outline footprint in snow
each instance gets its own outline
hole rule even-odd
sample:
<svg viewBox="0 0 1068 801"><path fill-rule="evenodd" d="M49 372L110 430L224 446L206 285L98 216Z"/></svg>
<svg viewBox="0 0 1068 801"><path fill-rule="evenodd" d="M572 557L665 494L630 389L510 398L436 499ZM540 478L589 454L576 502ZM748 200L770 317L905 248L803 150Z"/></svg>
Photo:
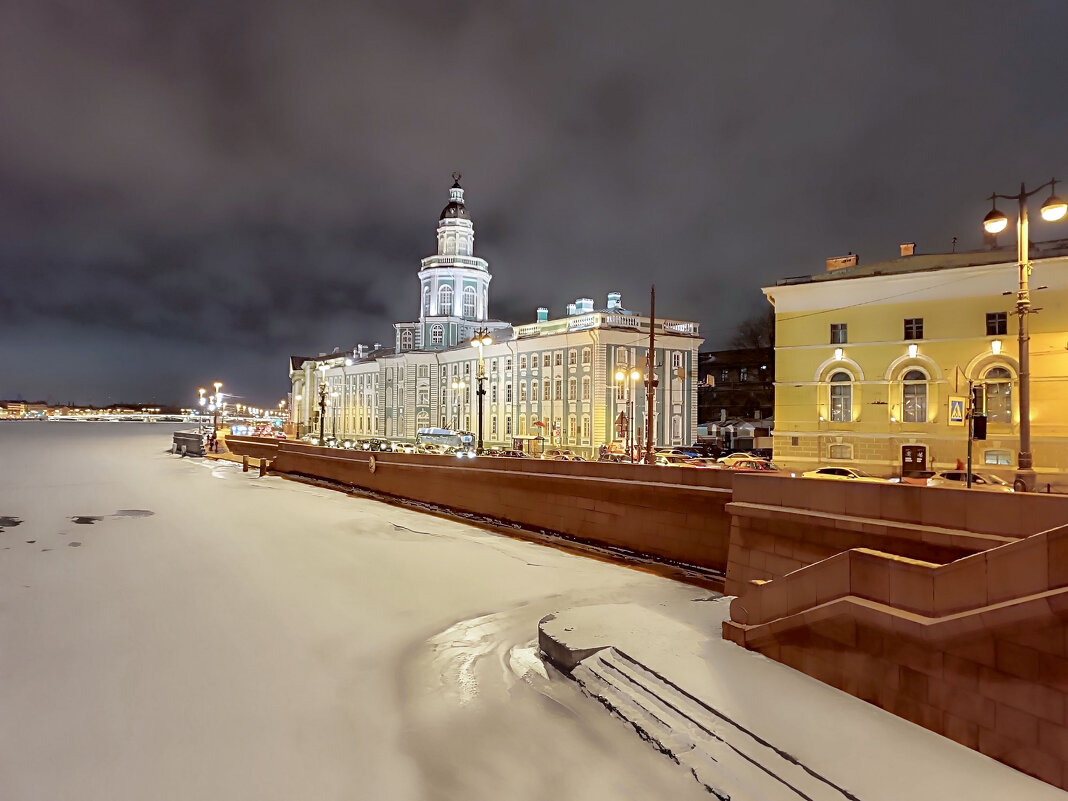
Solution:
<svg viewBox="0 0 1068 801"><path fill-rule="evenodd" d="M75 524L86 525L91 525L101 521L103 517L97 516L74 516L70 518Z"/></svg>
<svg viewBox="0 0 1068 801"><path fill-rule="evenodd" d="M68 547L79 547L83 544L79 541L72 541L68 543Z"/></svg>

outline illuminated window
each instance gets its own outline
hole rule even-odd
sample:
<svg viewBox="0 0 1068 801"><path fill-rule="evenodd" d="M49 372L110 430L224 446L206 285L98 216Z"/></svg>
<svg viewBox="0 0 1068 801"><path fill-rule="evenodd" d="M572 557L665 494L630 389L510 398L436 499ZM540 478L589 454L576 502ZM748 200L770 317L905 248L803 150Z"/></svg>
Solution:
<svg viewBox="0 0 1068 801"><path fill-rule="evenodd" d="M543 394L542 395L542 400L546 401L550 400L550 384L549 380L545 380L542 385Z"/></svg>
<svg viewBox="0 0 1068 801"><path fill-rule="evenodd" d="M985 450L983 453L984 464L995 465L1002 465L1007 466L1012 464L1012 452L1005 450L993 450Z"/></svg>
<svg viewBox="0 0 1068 801"><path fill-rule="evenodd" d="M852 418L852 379L846 372L836 372L830 378L831 385L830 390L830 419L834 422L850 422Z"/></svg>
<svg viewBox="0 0 1068 801"><path fill-rule="evenodd" d="M575 350L570 350L569 353L568 360L569 366L577 366L577 355Z"/></svg>
<svg viewBox="0 0 1068 801"><path fill-rule="evenodd" d="M577 400L577 379L571 378L568 383L568 398L572 400Z"/></svg>
<svg viewBox="0 0 1068 801"><path fill-rule="evenodd" d="M554 387L555 397L558 401L563 399L563 383L562 379L558 379L554 383Z"/></svg>
<svg viewBox="0 0 1068 801"><path fill-rule="evenodd" d="M472 287L466 287L463 292L463 317L469 319L474 319L476 316L476 290Z"/></svg>
<svg viewBox="0 0 1068 801"><path fill-rule="evenodd" d="M903 378L903 422L922 423L927 422L927 404L928 387L927 383L928 377L924 372L914 369L907 372Z"/></svg>
<svg viewBox="0 0 1068 801"><path fill-rule="evenodd" d="M453 309L453 290L451 286L446 285L439 288L439 295L438 314L442 316L451 316Z"/></svg>
<svg viewBox="0 0 1068 801"><path fill-rule="evenodd" d="M533 354L531 357L531 369L538 369L539 365L539 358L538 354Z"/></svg>
<svg viewBox="0 0 1068 801"><path fill-rule="evenodd" d="M828 458L831 459L852 460L853 456L853 448L851 444L830 444L829 449Z"/></svg>
<svg viewBox="0 0 1068 801"><path fill-rule="evenodd" d="M591 383L590 378L584 377L582 380L582 399L586 400L590 400L590 389Z"/></svg>
<svg viewBox="0 0 1068 801"><path fill-rule="evenodd" d="M519 383L519 401L524 402L527 400L527 385L525 381Z"/></svg>
<svg viewBox="0 0 1068 801"><path fill-rule="evenodd" d="M527 367L527 358L525 355L521 355L519 363L520 369L525 370Z"/></svg>
<svg viewBox="0 0 1068 801"><path fill-rule="evenodd" d="M986 413L988 423L1000 423L1007 424L1012 422L1012 375L1005 367L993 367L987 371L984 377L985 387L984 393Z"/></svg>
<svg viewBox="0 0 1068 801"><path fill-rule="evenodd" d="M444 331L443 326L439 324L436 324L431 327L431 345L443 345L444 341Z"/></svg>
<svg viewBox="0 0 1068 801"><path fill-rule="evenodd" d="M591 362L591 349L587 347L582 349L582 365L589 365Z"/></svg>

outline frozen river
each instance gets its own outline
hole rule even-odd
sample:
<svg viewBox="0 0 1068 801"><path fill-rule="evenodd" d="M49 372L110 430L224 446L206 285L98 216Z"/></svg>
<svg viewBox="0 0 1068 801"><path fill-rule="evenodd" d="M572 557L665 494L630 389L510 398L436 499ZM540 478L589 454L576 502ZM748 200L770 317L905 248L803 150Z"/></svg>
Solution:
<svg viewBox="0 0 1068 801"><path fill-rule="evenodd" d="M170 456L170 429L160 425L0 422L0 799L126 800L347 799L707 799L695 781L536 658L537 621L548 613L572 607L623 600L654 608L708 598L708 591L401 508L276 477L242 473L239 465Z"/></svg>

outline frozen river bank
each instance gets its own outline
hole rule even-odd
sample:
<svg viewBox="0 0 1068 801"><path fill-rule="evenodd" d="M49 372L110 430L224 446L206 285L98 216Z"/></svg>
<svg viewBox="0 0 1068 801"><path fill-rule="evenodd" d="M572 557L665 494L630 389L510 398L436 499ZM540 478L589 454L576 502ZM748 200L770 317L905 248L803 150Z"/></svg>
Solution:
<svg viewBox="0 0 1068 801"><path fill-rule="evenodd" d="M708 598L707 591L404 509L278 478L242 474L237 465L171 457L169 429L155 424L0 424L0 709L0 798L15 799L76 797L84 799L587 798L707 797L696 783L536 660L534 642L540 617L562 608L621 600L657 607Z"/></svg>

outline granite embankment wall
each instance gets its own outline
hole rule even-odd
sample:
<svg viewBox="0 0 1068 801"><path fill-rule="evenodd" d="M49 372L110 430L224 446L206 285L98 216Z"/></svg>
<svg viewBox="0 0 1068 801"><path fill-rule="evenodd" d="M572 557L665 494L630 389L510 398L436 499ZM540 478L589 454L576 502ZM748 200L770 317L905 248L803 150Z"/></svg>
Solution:
<svg viewBox="0 0 1068 801"><path fill-rule="evenodd" d="M271 471L317 477L355 487L486 516L532 528L563 534L584 542L620 548L661 559L722 571L726 568L730 522L724 508L731 495L732 474L713 470L675 469L643 465L494 458L461 459L449 456L351 451L249 437L227 437L227 445L233 453L271 461Z"/></svg>
<svg viewBox="0 0 1068 801"><path fill-rule="evenodd" d="M734 491L727 591L736 595L723 636L1061 788L1068 789L1068 498L1061 496L1009 495L952 489L850 485L831 491L807 482L754 484L738 479Z"/></svg>

